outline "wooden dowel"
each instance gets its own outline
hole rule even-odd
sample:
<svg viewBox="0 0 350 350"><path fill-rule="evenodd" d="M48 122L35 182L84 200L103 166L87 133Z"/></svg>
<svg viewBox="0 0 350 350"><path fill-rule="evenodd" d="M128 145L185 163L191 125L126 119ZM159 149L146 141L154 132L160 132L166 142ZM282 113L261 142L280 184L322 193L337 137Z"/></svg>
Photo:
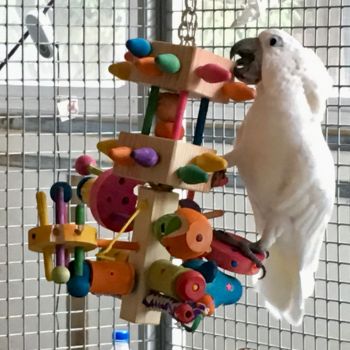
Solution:
<svg viewBox="0 0 350 350"><path fill-rule="evenodd" d="M181 91L179 95L179 99L176 111L176 118L175 120L172 138L175 140L177 140L181 138L181 131L184 113L185 112L188 96L188 92L186 91Z"/></svg>

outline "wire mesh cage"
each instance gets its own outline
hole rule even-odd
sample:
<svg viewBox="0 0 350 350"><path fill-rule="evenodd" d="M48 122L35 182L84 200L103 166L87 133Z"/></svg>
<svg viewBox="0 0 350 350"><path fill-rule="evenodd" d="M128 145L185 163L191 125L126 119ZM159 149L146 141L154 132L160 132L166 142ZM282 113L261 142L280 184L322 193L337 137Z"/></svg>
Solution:
<svg viewBox="0 0 350 350"><path fill-rule="evenodd" d="M118 319L120 304L115 298L90 296L80 301L69 296L65 289L45 282L42 257L28 250L27 231L37 223L35 192L39 190L47 191L57 179L77 184L72 165L75 158L85 152L94 155L103 169L109 166L98 154L95 145L100 139L113 137L121 131L139 131L146 104L146 89L137 84L117 82L108 72L108 66L122 57L126 38L143 37L179 42L179 31L185 6L190 1L118 0L78 0L49 2L42 0L0 0L0 81L0 349L110 349L112 328L129 328L132 349L263 349L318 349L343 350L350 349L350 186L349 138L350 112L350 71L349 67L350 37L350 2L346 0L268 0L266 11L256 20L240 27L230 27L246 2L242 0L196 0L196 17L195 44L227 58L233 42L254 35L267 28L280 28L292 34L306 46L314 49L326 65L334 81L332 96L328 100L326 117L322 127L335 161L337 190L333 214L325 236L314 294L307 302L303 326L294 327L274 319L266 310L252 286L250 278L240 278L244 288L243 298L235 305L219 308L213 317L207 318L194 334L188 334L166 317L157 328L129 324ZM214 227L232 230L254 241L256 237L253 215L243 184L236 172L231 170L228 185L204 195L195 194L203 209L223 209L225 216L214 220ZM229 150L249 104L224 104L211 103L204 132L204 145L223 153ZM49 58L43 56L31 36L26 33L29 27L28 15L37 16L47 8L44 28L50 37L48 41ZM192 141L199 101L192 100L186 112L186 139ZM112 237L111 233L99 227L100 237ZM17 50L6 60L14 46L26 36ZM91 215L88 222L94 224Z"/></svg>

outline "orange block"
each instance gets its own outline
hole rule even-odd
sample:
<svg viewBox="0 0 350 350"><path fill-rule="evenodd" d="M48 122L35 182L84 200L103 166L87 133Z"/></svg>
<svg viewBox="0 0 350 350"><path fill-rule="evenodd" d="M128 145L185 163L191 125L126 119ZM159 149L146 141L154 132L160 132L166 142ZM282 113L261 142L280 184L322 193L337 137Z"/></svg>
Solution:
<svg viewBox="0 0 350 350"><path fill-rule="evenodd" d="M135 63L135 65L139 71L148 76L152 77L161 76L163 73L158 67L155 62L155 58L153 57L142 57L144 58L139 58Z"/></svg>
<svg viewBox="0 0 350 350"><path fill-rule="evenodd" d="M131 158L132 149L129 147L123 146L119 146L121 147L115 147L109 150L108 155L111 159L117 163L117 165L125 166L129 166L134 164L135 163L132 157Z"/></svg>
<svg viewBox="0 0 350 350"><path fill-rule="evenodd" d="M256 95L256 91L252 88L241 82L226 82L222 87L222 91L224 95L233 100L239 102L254 99Z"/></svg>
<svg viewBox="0 0 350 350"><path fill-rule="evenodd" d="M174 124L174 122L165 122L161 120L158 120L156 124L155 130L155 134L156 136L165 138L172 139ZM184 135L184 129L185 128L181 127L180 140Z"/></svg>
<svg viewBox="0 0 350 350"><path fill-rule="evenodd" d="M135 282L135 272L134 268L130 263L121 261L115 261L101 260L99 261L89 261L91 268L91 283L90 292L99 295L103 294L115 296L124 295L131 293L133 289Z"/></svg>
<svg viewBox="0 0 350 350"><path fill-rule="evenodd" d="M155 113L157 118L160 119L165 122L174 122L175 120L177 107L179 99L179 95L178 94L170 93L161 93L159 95L156 112Z"/></svg>

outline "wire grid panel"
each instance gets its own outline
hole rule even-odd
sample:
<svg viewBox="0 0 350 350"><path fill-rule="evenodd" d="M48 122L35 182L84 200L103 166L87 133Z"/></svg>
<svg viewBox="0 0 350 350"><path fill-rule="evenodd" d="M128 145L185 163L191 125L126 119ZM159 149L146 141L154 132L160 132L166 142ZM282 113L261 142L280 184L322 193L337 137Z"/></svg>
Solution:
<svg viewBox="0 0 350 350"><path fill-rule="evenodd" d="M72 166L75 158L85 152L97 158L99 166L110 167L106 160L99 157L95 145L102 138L113 138L119 130L134 131L139 130L139 122L144 110L144 90L133 84L119 84L108 72L108 65L120 59L125 50L124 45L127 38L139 36L155 36L155 3L150 1L126 0L64 0L55 2L54 8L47 10L47 16L52 25L52 38L53 57L48 59L41 57L31 37L27 37L0 71L0 349L110 349L112 328L128 328L131 333L131 349L142 349L155 343L155 335L147 328L128 324L118 318L120 303L115 298L91 296L81 300L69 297L64 286L58 287L44 279L43 257L28 250L27 241L27 231L37 225L35 194L38 190L47 192L56 180L76 182ZM36 15L43 11L48 0L0 0L0 64L27 30L26 17L31 11ZM75 98L78 102L79 110L67 117L57 112L58 102L70 103ZM112 238L112 233L100 230L100 236ZM48 23L44 29L49 31L51 27ZM93 224L91 215L87 219Z"/></svg>
<svg viewBox="0 0 350 350"><path fill-rule="evenodd" d="M268 6L266 15L244 27L234 28L230 27L245 1L235 0L197 0L198 29L196 35L196 45L209 49L220 55L228 57L231 46L240 39L257 35L260 31L271 27L283 29L292 34L305 45L315 50L327 66L334 80L333 96L328 100L326 119L323 128L335 161L337 189L333 215L325 236L319 268L317 273L314 296L307 301L304 321L301 327L291 327L288 323L276 321L265 309L257 294L252 288L251 279L239 277L244 287L243 296L236 306L222 307L217 310L214 317L206 318L197 332L191 335L172 325L172 337L168 338L166 349L178 350L183 349L230 350L244 348L254 349L333 350L350 350L350 185L350 140L349 136L350 116L350 71L349 67L350 47L350 2L338 0L305 0L267 1ZM203 209L223 209L225 213L224 219L215 219L214 228L222 228L239 233L254 241L256 240L255 227L251 208L238 174L231 172L229 185L204 196L196 195L196 199L201 201ZM212 104L209 110L204 139L205 146L217 149L219 153L229 151L237 129L250 105L236 104L223 105ZM172 27L169 33L174 42L178 41L177 32L184 6L181 2L173 2L171 15L173 19ZM195 100L187 113L187 137L192 137L199 104Z"/></svg>

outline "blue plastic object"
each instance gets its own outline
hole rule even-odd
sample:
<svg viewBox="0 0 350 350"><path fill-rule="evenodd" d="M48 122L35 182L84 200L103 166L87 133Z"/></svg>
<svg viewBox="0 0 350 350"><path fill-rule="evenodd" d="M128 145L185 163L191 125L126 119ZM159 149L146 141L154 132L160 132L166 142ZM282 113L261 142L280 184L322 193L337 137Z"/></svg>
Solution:
<svg viewBox="0 0 350 350"><path fill-rule="evenodd" d="M149 55L151 53L152 49L151 43L147 40L143 38L133 38L135 39L131 39L127 40L126 45L127 49L135 56L141 58L139 57L144 57Z"/></svg>
<svg viewBox="0 0 350 350"><path fill-rule="evenodd" d="M129 340L129 331L127 330L114 330L112 334L112 338L113 342L128 342Z"/></svg>
<svg viewBox="0 0 350 350"><path fill-rule="evenodd" d="M84 261L83 266L83 275L78 277L75 273L75 271L74 260L70 262L69 266L70 276L71 276L68 282L67 283L67 290L70 295L78 298L80 297L84 297L89 293L90 287L90 283L91 271L90 266L88 262Z"/></svg>
<svg viewBox="0 0 350 350"><path fill-rule="evenodd" d="M56 199L56 196L59 191L59 187L60 189L62 187L64 191L64 202L66 202L66 203L70 201L72 197L72 189L70 185L66 182L57 182L53 184L50 190L50 196L53 201L57 200Z"/></svg>
<svg viewBox="0 0 350 350"><path fill-rule="evenodd" d="M235 278L231 276L225 274L218 269L217 270L214 278L211 283L207 281L206 292L212 297L214 301L215 307L222 305L228 305L236 303L240 298L242 294L242 286L240 282ZM211 261L209 266L208 264L209 262L199 259L195 259L187 261L183 264L184 267L191 268L201 273L203 271L212 269L213 262ZM205 272L203 276L205 277L206 274L212 276L212 272L209 273Z"/></svg>

